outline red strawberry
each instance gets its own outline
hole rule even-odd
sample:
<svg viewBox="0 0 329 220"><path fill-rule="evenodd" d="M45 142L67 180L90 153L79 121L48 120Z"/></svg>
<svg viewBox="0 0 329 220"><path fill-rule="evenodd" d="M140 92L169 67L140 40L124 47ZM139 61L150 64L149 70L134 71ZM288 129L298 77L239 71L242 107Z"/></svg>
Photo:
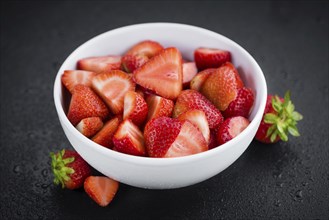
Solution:
<svg viewBox="0 0 329 220"><path fill-rule="evenodd" d="M113 143L112 138L118 127L120 122L120 118L116 117L106 122L102 129L91 139L95 142L107 148L113 149Z"/></svg>
<svg viewBox="0 0 329 220"><path fill-rule="evenodd" d="M132 56L139 55L143 55L148 57L149 58L150 58L156 55L164 49L162 45L161 46L158 42L147 40L138 43L131 48L126 54L127 55L134 55Z"/></svg>
<svg viewBox="0 0 329 220"><path fill-rule="evenodd" d="M147 121L151 120L151 119L163 116L171 116L174 107L174 103L172 100L164 98L160 96L154 95L148 95L146 99L146 100L148 107L148 112Z"/></svg>
<svg viewBox="0 0 329 220"><path fill-rule="evenodd" d="M237 116L235 117L229 118L224 121L220 126L217 133L217 141L219 145L223 144L234 138L239 134L248 126L250 122L245 118L241 116Z"/></svg>
<svg viewBox="0 0 329 220"><path fill-rule="evenodd" d="M193 62L187 62L182 64L183 72L183 87L185 88L189 88L190 82L194 76L198 73L198 70L195 63Z"/></svg>
<svg viewBox="0 0 329 220"><path fill-rule="evenodd" d="M101 118L99 117L91 117L83 119L77 124L76 128L84 135L84 136L89 137L93 136L95 134L103 127L103 123Z"/></svg>
<svg viewBox="0 0 329 220"><path fill-rule="evenodd" d="M114 70L108 73L99 74L92 79L92 86L96 92L100 95L110 108L114 114L119 114L123 112L124 104L124 96L126 92L135 90L135 84L129 75L120 70Z"/></svg>
<svg viewBox="0 0 329 220"><path fill-rule="evenodd" d="M105 56L93 57L85 58L78 61L77 66L78 69L83 70L91 71L97 73L106 73L111 71L112 70L116 70L120 69L121 65L121 56L116 56L108 55L110 56Z"/></svg>
<svg viewBox="0 0 329 220"><path fill-rule="evenodd" d="M222 50L218 49L208 48L201 47L201 48L196 49L194 53L194 59L199 70L203 70L209 68L216 68L220 67L223 63L227 62L231 62L231 55L229 51Z"/></svg>
<svg viewBox="0 0 329 220"><path fill-rule="evenodd" d="M193 78L190 83L190 88L194 90L200 91L203 84L206 80L210 74L216 70L215 68L208 68L210 69L206 69L196 74Z"/></svg>
<svg viewBox="0 0 329 220"><path fill-rule="evenodd" d="M207 150L208 148L207 144L202 134L197 127L187 120L182 122L177 119L173 119L168 117L158 117L160 118L153 119L146 124L144 131L145 142L148 153L150 157L176 157L185 156L202 152Z"/></svg>
<svg viewBox="0 0 329 220"><path fill-rule="evenodd" d="M62 82L67 89L72 93L75 85L82 84L90 87L91 85L91 80L96 74L96 73L88 71L76 70L65 70L61 78Z"/></svg>
<svg viewBox="0 0 329 220"><path fill-rule="evenodd" d="M119 187L119 183L116 181L110 178L102 176L90 176L85 180L84 185L84 189L87 194L99 205L103 207L107 206L113 199Z"/></svg>
<svg viewBox="0 0 329 220"><path fill-rule="evenodd" d="M84 181L87 177L91 175L91 169L89 165L77 152L70 150L64 150L64 149L56 153L50 153L51 159L51 165L54 176L55 176L54 181L55 185L61 184L62 188L75 189L79 188L83 185Z"/></svg>
<svg viewBox="0 0 329 220"><path fill-rule="evenodd" d="M133 124L130 120L126 119L119 126L113 138L114 148L116 151L132 155L141 156L145 156L146 152L144 145L144 138L143 134L136 125Z"/></svg>
<svg viewBox="0 0 329 220"><path fill-rule="evenodd" d="M177 48L167 48L152 58L146 63L141 67L134 72L134 79L136 83L147 89L148 89L165 98L172 99L176 99L182 89L182 58L180 53Z"/></svg>
<svg viewBox="0 0 329 220"><path fill-rule="evenodd" d="M208 144L208 148L211 149L216 148L218 146L217 139L217 130L219 129L213 129L211 130L210 131L210 136Z"/></svg>
<svg viewBox="0 0 329 220"><path fill-rule="evenodd" d="M109 111L105 104L101 99L90 87L83 85L80 84L75 86L73 90L73 94L71 99L69 108L67 116L71 123L75 126L79 123L82 119L90 117L99 117L103 120L107 118L109 115Z"/></svg>
<svg viewBox="0 0 329 220"><path fill-rule="evenodd" d="M138 93L133 91L128 91L124 97L124 106L123 119L130 119L135 125L139 126L144 122L146 118L148 113L148 109L147 104L143 97Z"/></svg>
<svg viewBox="0 0 329 220"><path fill-rule="evenodd" d="M203 111L194 109L195 110L190 110L185 112L180 115L179 115L178 119L182 121L187 120L188 120L198 128L202 133L207 143L209 143L210 137L210 132L208 122L205 114Z"/></svg>
<svg viewBox="0 0 329 220"><path fill-rule="evenodd" d="M266 104L262 120L256 134L255 139L261 142L266 143L274 143L280 141L278 140L288 141L288 133L294 136L300 136L300 135L296 126L298 121L302 120L303 116L298 112L294 111L295 107L290 98L290 93L291 92L287 91L283 99L278 96L268 95Z"/></svg>
<svg viewBox="0 0 329 220"><path fill-rule="evenodd" d="M131 55L127 54L122 59L122 68L125 72L130 73L134 72L137 69L146 63L149 59L146 55L139 54L135 55Z"/></svg>
<svg viewBox="0 0 329 220"><path fill-rule="evenodd" d="M249 88L244 87L239 89L238 90L237 95L235 99L230 103L226 110L222 112L223 116L226 118L237 116L242 116L246 118L248 118L249 115L251 111L254 101L254 96L253 91Z"/></svg>
<svg viewBox="0 0 329 220"><path fill-rule="evenodd" d="M195 90L185 90L181 92L181 93L178 97L175 104L173 112L173 117L176 118L181 114L189 110L195 109L197 110L201 110L205 113L207 120L209 124L209 128L212 129L218 127L223 121L223 117L221 113L210 101L197 91Z"/></svg>
<svg viewBox="0 0 329 220"><path fill-rule="evenodd" d="M232 63L226 63L220 67L213 72L209 76L203 84L201 89L201 93L211 101L219 110L224 111L232 101L237 97L238 89L244 86L242 81L238 73Z"/></svg>

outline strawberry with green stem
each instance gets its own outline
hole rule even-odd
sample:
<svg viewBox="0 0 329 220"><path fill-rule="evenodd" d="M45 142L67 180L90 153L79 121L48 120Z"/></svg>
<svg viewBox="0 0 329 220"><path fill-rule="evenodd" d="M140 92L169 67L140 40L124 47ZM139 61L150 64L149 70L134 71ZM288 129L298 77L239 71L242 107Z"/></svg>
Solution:
<svg viewBox="0 0 329 220"><path fill-rule="evenodd" d="M280 141L278 140L288 141L288 134L291 134L293 136L300 136L296 125L298 121L302 120L303 116L295 110L295 107L290 98L290 90L285 93L284 99L277 96L268 95L263 117L260 125L257 131L255 138L257 140L264 143L274 143Z"/></svg>

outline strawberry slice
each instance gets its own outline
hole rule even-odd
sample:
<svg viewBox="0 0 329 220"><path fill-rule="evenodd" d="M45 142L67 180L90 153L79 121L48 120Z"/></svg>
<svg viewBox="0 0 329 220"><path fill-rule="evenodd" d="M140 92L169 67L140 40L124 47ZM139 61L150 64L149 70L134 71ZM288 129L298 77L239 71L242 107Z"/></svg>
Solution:
<svg viewBox="0 0 329 220"><path fill-rule="evenodd" d="M136 44L131 48L129 50L126 54L127 55L133 55L131 56L139 55L143 55L149 58L150 58L156 55L164 49L162 45L157 42L149 40L145 40Z"/></svg>
<svg viewBox="0 0 329 220"><path fill-rule="evenodd" d="M208 123L206 116L204 112L200 110L197 110L193 109L195 110L190 110L182 114L177 118L182 121L187 120L189 121L197 127L202 133L208 145L210 138L210 131Z"/></svg>
<svg viewBox="0 0 329 220"><path fill-rule="evenodd" d="M164 98L160 96L154 95L149 94L146 99L146 100L148 107L148 112L147 121L152 120L150 119L157 118L163 116L171 116L174 107L174 103L172 100Z"/></svg>
<svg viewBox="0 0 329 220"><path fill-rule="evenodd" d="M102 176L90 176L85 180L84 185L84 189L85 191L89 196L91 198L99 205L103 207L107 206L113 199L119 187L119 183L116 181L110 178Z"/></svg>
<svg viewBox="0 0 329 220"><path fill-rule="evenodd" d="M144 122L147 116L148 112L148 107L146 102L142 96L138 93L133 91L129 91L125 94L124 99L124 106L123 119L130 119L135 125L139 126Z"/></svg>
<svg viewBox="0 0 329 220"><path fill-rule="evenodd" d="M219 129L213 129L211 130L210 131L210 138L208 144L208 148L211 149L216 148L218 146L217 139L217 130Z"/></svg>
<svg viewBox="0 0 329 220"><path fill-rule="evenodd" d="M129 75L124 72L120 70L114 70L108 73L99 74L92 79L92 86L97 93L99 94L109 107L114 114L119 114L123 112L124 102L124 96L126 92L135 90L135 84Z"/></svg>
<svg viewBox="0 0 329 220"><path fill-rule="evenodd" d="M102 128L92 139L95 142L107 148L113 149L113 142L112 138L117 129L119 125L120 121L119 117L114 117L114 118L105 123L105 124Z"/></svg>
<svg viewBox="0 0 329 220"><path fill-rule="evenodd" d="M209 75L217 69L213 68L208 68L210 69L206 69L196 74L193 78L190 83L190 88L194 90L200 91L203 84L209 76Z"/></svg>
<svg viewBox="0 0 329 220"><path fill-rule="evenodd" d="M195 62L186 62L182 64L183 72L183 87L185 88L189 88L190 83L193 78L198 72L198 70L196 66Z"/></svg>
<svg viewBox="0 0 329 220"><path fill-rule="evenodd" d="M251 89L249 88L244 87L239 89L238 89L236 98L232 101L226 109L226 110L222 112L223 116L226 118L237 116L242 116L246 118L248 118L249 115L251 111L254 101L254 95Z"/></svg>
<svg viewBox="0 0 329 220"><path fill-rule="evenodd" d="M231 62L231 55L229 51L222 50L218 49L208 48L201 47L201 48L196 49L194 53L194 59L199 70L203 70L209 68L216 68L220 67L223 63L227 62Z"/></svg>
<svg viewBox="0 0 329 220"><path fill-rule="evenodd" d="M97 94L89 87L84 85L79 84L74 87L72 97L71 99L67 116L71 123L75 126L79 123L82 119L90 117L99 117L103 120L107 118L108 117L110 112L109 111L105 104Z"/></svg>
<svg viewBox="0 0 329 220"><path fill-rule="evenodd" d="M109 55L108 56L104 56L92 57L85 58L78 61L77 66L78 69L83 70L91 71L97 73L106 73L112 70L115 70L120 69L121 65L121 56L117 56Z"/></svg>
<svg viewBox="0 0 329 220"><path fill-rule="evenodd" d="M130 73L134 72L137 69L146 63L149 59L146 55L139 54L135 55L126 54L122 59L122 68L125 72Z"/></svg>
<svg viewBox="0 0 329 220"><path fill-rule="evenodd" d="M88 71L76 70L65 70L61 78L62 82L67 89L72 93L75 85L82 84L90 87L91 85L91 80L96 74L96 73Z"/></svg>
<svg viewBox="0 0 329 220"><path fill-rule="evenodd" d="M114 148L116 151L132 155L139 156L145 156L146 152L144 145L144 138L143 134L136 125L134 125L129 119L125 119L119 126L113 138Z"/></svg>
<svg viewBox="0 0 329 220"><path fill-rule="evenodd" d="M94 135L103 127L103 123L101 118L99 117L91 117L83 119L77 124L76 128L85 136L88 137L90 137Z"/></svg>
<svg viewBox="0 0 329 220"><path fill-rule="evenodd" d="M169 99L176 99L182 89L182 58L180 53L177 48L167 48L152 58L146 63L141 67L134 72L134 78L135 82L145 88L150 90L163 97Z"/></svg>
<svg viewBox="0 0 329 220"><path fill-rule="evenodd" d="M209 128L212 129L218 127L223 121L223 117L220 111L205 97L202 94L195 90L185 90L181 92L181 93L178 97L175 104L173 112L173 117L176 118L183 113L194 109L203 111L205 113L207 120L209 124Z"/></svg>
<svg viewBox="0 0 329 220"><path fill-rule="evenodd" d="M226 63L222 65L222 66L212 73L209 76L203 84L201 89L201 93L211 101L219 110L224 111L232 101L237 97L238 89L244 86L239 74L235 68L232 63Z"/></svg>
<svg viewBox="0 0 329 220"><path fill-rule="evenodd" d="M241 116L237 116L235 117L229 118L224 121L220 126L217 133L217 141L220 145L225 143L234 138L239 134L248 126L250 122L245 118Z"/></svg>

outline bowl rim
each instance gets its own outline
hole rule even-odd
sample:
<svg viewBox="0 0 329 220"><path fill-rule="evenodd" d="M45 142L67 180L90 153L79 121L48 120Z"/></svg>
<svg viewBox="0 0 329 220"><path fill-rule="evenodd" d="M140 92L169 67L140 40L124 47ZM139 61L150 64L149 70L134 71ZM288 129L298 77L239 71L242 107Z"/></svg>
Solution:
<svg viewBox="0 0 329 220"><path fill-rule="evenodd" d="M60 121L69 131L81 141L93 148L94 150L111 158L133 164L159 166L169 166L201 160L214 156L226 150L231 147L234 147L239 141L247 136L253 129L257 129L258 127L257 121L262 118L265 107L267 95L267 87L264 75L260 67L253 57L242 47L232 40L220 34L210 30L192 25L187 24L164 22L153 22L151 23L144 23L134 24L113 29L95 36L77 47L65 60L57 72L53 89L53 96L56 110ZM177 27L196 31L200 31L212 36L219 38L229 44L231 44L247 57L248 57L259 76L259 80L261 83L261 88L264 92L261 94L260 101L260 106L253 119L245 130L244 130L236 137L219 147L207 150L207 151L191 155L181 157L169 158L159 158L143 157L126 154L109 149L94 142L80 133L69 121L65 113L61 103L60 90L62 89L61 78L62 73L66 64L77 52L95 41L108 36L107 35L119 32L129 31L132 29L149 28L153 26L156 27L162 26L163 27Z"/></svg>

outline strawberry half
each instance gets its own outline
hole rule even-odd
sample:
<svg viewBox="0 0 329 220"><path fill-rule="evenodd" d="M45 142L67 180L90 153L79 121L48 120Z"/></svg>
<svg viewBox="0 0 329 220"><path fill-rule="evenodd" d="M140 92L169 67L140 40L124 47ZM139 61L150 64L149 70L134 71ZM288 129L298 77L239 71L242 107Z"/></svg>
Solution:
<svg viewBox="0 0 329 220"><path fill-rule="evenodd" d="M85 191L89 196L91 198L99 205L103 207L107 206L113 199L119 187L119 183L116 181L110 178L102 176L90 176L85 180L84 185L84 189Z"/></svg>
<svg viewBox="0 0 329 220"><path fill-rule="evenodd" d="M122 70L123 70L128 73L132 73L137 69L139 68L146 63L149 59L146 55L132 55L126 54L122 59Z"/></svg>
<svg viewBox="0 0 329 220"><path fill-rule="evenodd" d="M254 101L254 95L253 91L249 88L244 87L239 89L238 89L236 98L232 101L226 109L226 110L222 112L223 116L226 118L237 116L242 116L246 118L248 118L249 115L251 111Z"/></svg>
<svg viewBox="0 0 329 220"><path fill-rule="evenodd" d="M91 169L88 163L76 152L71 150L66 150L64 149L56 153L50 152L52 171L54 175L54 182L56 185L61 184L62 188L75 189L79 188L83 185L84 181L87 177L91 175Z"/></svg>
<svg viewBox="0 0 329 220"><path fill-rule="evenodd" d="M109 111L105 104L97 94L89 87L84 85L79 84L74 87L72 97L71 99L67 116L71 123L75 126L79 123L82 119L90 117L99 117L103 120L107 118L109 115Z"/></svg>
<svg viewBox="0 0 329 220"><path fill-rule="evenodd" d="M183 113L194 109L203 111L205 113L207 120L209 124L209 128L212 129L217 127L222 123L224 119L220 111L205 97L202 94L195 90L185 90L181 92L181 93L178 97L175 104L173 112L173 117L176 118Z"/></svg>
<svg viewBox="0 0 329 220"><path fill-rule="evenodd" d="M148 114L148 107L146 102L142 96L138 93L133 91L129 91L125 94L124 99L124 106L123 119L129 119L135 124L138 126L142 125L146 118Z"/></svg>
<svg viewBox="0 0 329 220"><path fill-rule="evenodd" d="M211 68L210 69L206 69L196 74L193 78L190 83L190 89L196 90L199 91L201 90L203 84L206 80L209 77L210 73L214 72L217 69Z"/></svg>
<svg viewBox="0 0 329 220"><path fill-rule="evenodd" d="M121 65L121 56L114 56L110 55L108 56L90 57L79 60L77 64L77 68L81 70L85 70L97 73L97 74L110 72L112 70L116 70L120 69Z"/></svg>
<svg viewBox="0 0 329 220"><path fill-rule="evenodd" d="M298 121L302 120L303 116L295 110L295 107L290 98L290 93L288 90L285 94L284 99L278 96L268 95L266 104L262 120L258 129L256 133L255 139L261 142L266 143L274 143L280 141L278 140L288 141L288 136L289 132L292 136L301 136L296 126Z"/></svg>
<svg viewBox="0 0 329 220"><path fill-rule="evenodd" d="M235 117L229 118L224 121L220 126L217 133L217 141L220 145L225 143L234 138L239 134L248 126L250 122L245 118L241 116L237 116Z"/></svg>
<svg viewBox="0 0 329 220"><path fill-rule="evenodd" d="M193 78L198 72L198 70L196 66L195 62L187 62L182 64L183 72L183 87L185 88L189 88L190 84L190 83Z"/></svg>
<svg viewBox="0 0 329 220"><path fill-rule="evenodd" d="M126 119L119 126L113 138L114 148L116 151L132 155L139 156L145 156L146 152L144 145L144 138L143 134L136 125L133 124L130 120Z"/></svg>
<svg viewBox="0 0 329 220"><path fill-rule="evenodd" d="M146 99L146 100L148 107L148 112L147 121L152 120L150 119L157 118L163 116L171 116L174 107L174 103L172 100L164 98L160 96L154 95L148 95Z"/></svg>
<svg viewBox="0 0 329 220"><path fill-rule="evenodd" d="M208 48L201 47L201 48L196 49L194 53L194 59L199 70L203 70L209 68L216 68L220 67L223 63L227 62L231 62L231 55L229 51L222 50L218 49Z"/></svg>
<svg viewBox="0 0 329 220"><path fill-rule="evenodd" d="M149 58L150 58L156 55L164 49L162 45L157 42L149 40L145 40L136 44L131 48L127 51L126 55L133 55L131 56L139 55L143 55Z"/></svg>
<svg viewBox="0 0 329 220"><path fill-rule="evenodd" d="M208 122L205 114L203 111L194 109L195 110L190 110L186 112L179 115L178 119L182 121L187 120L188 120L198 128L202 133L208 145L210 138L210 132Z"/></svg>
<svg viewBox="0 0 329 220"><path fill-rule="evenodd" d="M113 142L112 138L117 129L119 125L120 121L118 117L116 117L106 122L102 129L91 139L95 142L107 148L113 149Z"/></svg>
<svg viewBox="0 0 329 220"><path fill-rule="evenodd" d="M91 80L96 74L96 73L88 71L76 70L65 70L61 78L62 82L67 89L72 93L75 85L82 84L90 87L91 85Z"/></svg>
<svg viewBox="0 0 329 220"><path fill-rule="evenodd" d="M207 143L202 134L197 127L187 120L181 121L167 117L159 117L148 122L144 130L144 134L146 146L148 153L150 157L177 157L190 155L202 152L208 149Z"/></svg>
<svg viewBox="0 0 329 220"><path fill-rule="evenodd" d="M119 114L123 112L124 104L124 98L125 94L129 91L135 91L135 84L129 75L124 72L120 70L114 70L108 73L99 74L92 79L92 86L97 93L99 94L109 107L114 114Z"/></svg>
<svg viewBox="0 0 329 220"><path fill-rule="evenodd" d="M243 87L244 85L239 75L239 74L235 68L232 63L226 63L220 67L210 74L206 80L203 84L201 89L201 93L211 101L219 110L224 111L232 101L237 97L238 89Z"/></svg>
<svg viewBox="0 0 329 220"><path fill-rule="evenodd" d="M182 58L180 53L177 48L167 48L152 58L146 63L141 67L134 72L134 79L136 83L147 89L148 89L165 98L172 99L176 99L182 89Z"/></svg>
<svg viewBox="0 0 329 220"><path fill-rule="evenodd" d="M94 135L103 127L103 123L101 118L99 117L91 117L83 119L77 124L76 128L85 136L88 137L90 137Z"/></svg>

